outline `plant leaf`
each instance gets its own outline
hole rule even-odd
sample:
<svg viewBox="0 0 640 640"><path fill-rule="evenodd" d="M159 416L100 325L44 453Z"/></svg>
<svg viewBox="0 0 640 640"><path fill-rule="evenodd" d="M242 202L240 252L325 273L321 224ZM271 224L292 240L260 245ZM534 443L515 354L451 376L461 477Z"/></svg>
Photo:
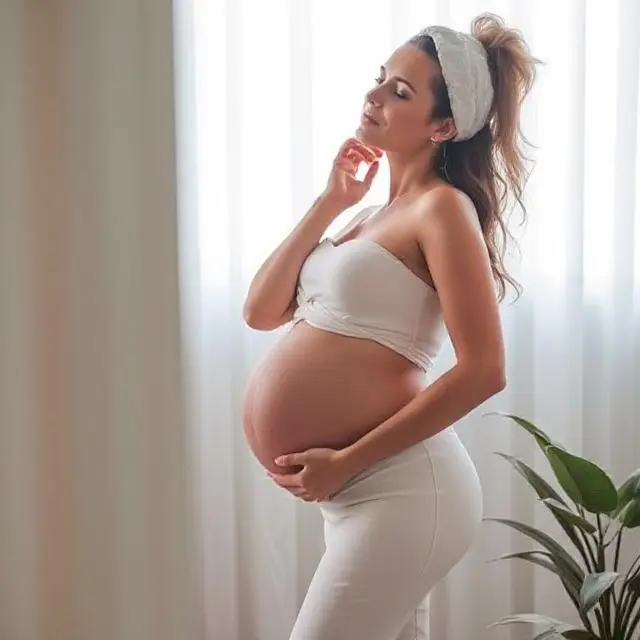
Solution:
<svg viewBox="0 0 640 640"><path fill-rule="evenodd" d="M563 547L547 534L529 525L512 520L503 518L485 518L485 520L497 522L504 524L528 536L536 541L549 551L555 562L561 575L567 579L570 579L573 584L578 583L578 586L583 583L585 575L583 569L579 566L575 560Z"/></svg>
<svg viewBox="0 0 640 640"><path fill-rule="evenodd" d="M571 499L591 513L610 513L615 509L618 503L618 493L608 474L593 462L572 454L554 445L545 448L545 453L559 482Z"/></svg>
<svg viewBox="0 0 640 640"><path fill-rule="evenodd" d="M562 461L555 455L551 445L545 449L544 452L559 483L565 492L574 503L581 504L581 497L580 489Z"/></svg>
<svg viewBox="0 0 640 640"><path fill-rule="evenodd" d="M511 455L499 452L493 452L497 455L505 459L524 477L541 499L548 498L553 498L567 507L566 503L560 494L543 478L535 471L523 461Z"/></svg>
<svg viewBox="0 0 640 640"><path fill-rule="evenodd" d="M553 627L535 636L531 640L563 640L563 636L558 632L557 628Z"/></svg>
<svg viewBox="0 0 640 640"><path fill-rule="evenodd" d="M525 419L515 415L502 412L490 412L484 415L496 415L510 419L524 429L535 438L536 441L542 450L548 445L552 444L552 441L548 435L529 421Z"/></svg>
<svg viewBox="0 0 640 640"><path fill-rule="evenodd" d="M640 498L636 498L625 503L620 510L617 508L610 516L615 519L618 525L615 529L614 532L609 541L606 542L604 546L607 547L615 541L622 529L627 528L635 528L640 526Z"/></svg>
<svg viewBox="0 0 640 640"><path fill-rule="evenodd" d="M611 518L616 520L620 524L620 528L624 528L624 522L628 512L632 509L634 505L634 501L632 500L623 504L621 508L617 507L610 515Z"/></svg>
<svg viewBox="0 0 640 640"><path fill-rule="evenodd" d="M619 519L623 526L627 528L636 528L640 526L640 497L638 497L625 504L622 511L619 515Z"/></svg>
<svg viewBox="0 0 640 640"><path fill-rule="evenodd" d="M574 640L599 640L589 632L583 629L577 628L570 625L564 625L564 627L553 627L540 634L535 636L532 640L561 640L565 639Z"/></svg>
<svg viewBox="0 0 640 640"><path fill-rule="evenodd" d="M590 522L580 515L572 511L565 505L552 498L546 498L541 501L546 504L557 516L565 520L568 524L575 525L587 533L592 534L596 532L597 528Z"/></svg>
<svg viewBox="0 0 640 640"><path fill-rule="evenodd" d="M540 499L549 498L553 498L563 505L568 506L560 494L543 478L535 471L523 461L513 456L504 453L494 452L509 462L525 479L537 494ZM573 527L551 510L552 514L558 523L576 547L583 552L585 551L583 544L576 534Z"/></svg>
<svg viewBox="0 0 640 640"><path fill-rule="evenodd" d="M580 604L582 609L585 614L596 605L603 594L610 589L618 578L619 574L615 572L603 572L601 573L591 573L586 576L580 591Z"/></svg>
<svg viewBox="0 0 640 640"><path fill-rule="evenodd" d="M627 503L635 499L640 499L640 469L637 469L627 478L617 490L618 498L618 503L614 515L617 515Z"/></svg>
<svg viewBox="0 0 640 640"><path fill-rule="evenodd" d="M487 562L493 562L501 560L514 559L522 559L535 565L540 566L558 575L558 569L553 559L552 555L548 552L540 550L535 550L533 551L529 551L509 553L490 560Z"/></svg>
<svg viewBox="0 0 640 640"><path fill-rule="evenodd" d="M574 627L570 627L570 625L565 625L563 626L557 626L551 627L543 632L535 636L531 640L563 640L563 636L561 632L563 629L567 631L571 630Z"/></svg>
<svg viewBox="0 0 640 640"><path fill-rule="evenodd" d="M540 550L529 551L504 554L505 555L486 561L489 562L508 559L522 559L548 570L559 577L560 581L570 597L576 608L580 605L578 603L579 597L580 583L571 575L566 576L559 570L555 562L551 553Z"/></svg>
<svg viewBox="0 0 640 640"><path fill-rule="evenodd" d="M542 615L530 613L524 613L522 614L513 614L502 618L496 622L489 624L488 628L516 623L535 624L544 624L551 625L555 627L562 626L571 626L554 618Z"/></svg>
<svg viewBox="0 0 640 640"><path fill-rule="evenodd" d="M637 594L640 598L640 574L639 574L627 580L626 584L628 589Z"/></svg>
<svg viewBox="0 0 640 640"><path fill-rule="evenodd" d="M532 640L560 640L563 638L569 638L573 640L591 640L592 636L585 631L572 625L547 616L535 614L514 614L503 618L496 622L488 625L488 628L504 625L519 623L539 625L541 624L550 625L546 630L536 635ZM588 635L567 635L570 634L586 634Z"/></svg>

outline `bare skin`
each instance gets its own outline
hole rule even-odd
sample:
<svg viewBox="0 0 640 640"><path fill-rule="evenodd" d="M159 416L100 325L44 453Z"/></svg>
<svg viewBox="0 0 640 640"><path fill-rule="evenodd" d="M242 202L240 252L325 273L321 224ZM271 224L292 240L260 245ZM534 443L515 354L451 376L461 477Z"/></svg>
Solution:
<svg viewBox="0 0 640 640"><path fill-rule="evenodd" d="M354 140L343 147L338 155L323 198L340 210L355 205L366 193L375 174L380 149L385 152L390 168L390 187L387 205L355 228L345 227L333 240L337 244L360 237L375 241L391 252L428 286L438 290L445 320L458 357L465 365L473 359L486 359L487 348L502 357L498 313L486 249L471 200L437 177L434 165L438 144L456 135L452 119L436 120L429 117L433 104L430 80L438 68L425 54L407 44L396 51L386 63L374 87L366 96L361 123ZM258 460L271 472L287 473L288 469L273 462L278 455L320 447L339 449L349 446L412 400L426 385L420 369L402 356L373 341L347 337L317 329L302 321L295 325L254 370L246 389L243 415L246 438ZM249 294L253 320L247 320L251 327L267 330L289 321L295 309L293 290L273 289L260 298L270 280L264 275ZM267 315L266 300L274 300L276 292L289 299L275 319L272 307ZM367 163L371 168L364 184L354 179L359 164ZM306 229L296 231L308 241L313 237L309 220ZM318 212L317 216L327 215L325 229L332 216ZM328 205L318 204L318 211L325 211ZM463 260L451 259L464 252ZM285 280L274 276L271 283ZM287 248L294 255L295 245Z"/></svg>
<svg viewBox="0 0 640 640"><path fill-rule="evenodd" d="M244 421L247 438L254 452L262 464L271 471L282 470L272 462L280 454L319 446L341 448L350 444L410 401L425 386L422 370L402 356L375 342L340 335L317 329L302 321L293 327L254 371L246 391ZM372 220L359 229L333 238L336 244L360 237L371 239L388 249L429 286L430 278L419 248L413 244L410 219L406 211L399 206L395 212L385 211L384 222Z"/></svg>

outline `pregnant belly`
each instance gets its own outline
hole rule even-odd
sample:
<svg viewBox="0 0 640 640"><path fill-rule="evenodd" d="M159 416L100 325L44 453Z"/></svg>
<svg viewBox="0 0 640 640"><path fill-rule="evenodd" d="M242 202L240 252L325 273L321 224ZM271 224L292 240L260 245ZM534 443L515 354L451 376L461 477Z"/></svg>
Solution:
<svg viewBox="0 0 640 640"><path fill-rule="evenodd" d="M273 471L280 470L272 461L279 455L319 447L341 448L353 442L397 411L414 397L424 385L424 377L420 369L398 354L372 341L348 337L320 330L301 322L294 326L254 370L246 387L243 410L245 437L255 456L263 466Z"/></svg>

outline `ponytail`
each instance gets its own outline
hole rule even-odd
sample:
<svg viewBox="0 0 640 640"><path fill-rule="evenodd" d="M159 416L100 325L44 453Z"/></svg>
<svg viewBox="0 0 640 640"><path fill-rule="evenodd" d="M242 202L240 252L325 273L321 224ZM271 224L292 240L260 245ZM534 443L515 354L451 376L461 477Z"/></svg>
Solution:
<svg viewBox="0 0 640 640"><path fill-rule="evenodd" d="M448 142L441 146L438 160L439 176L467 194L474 202L488 250L499 300L505 299L507 286L511 285L519 296L522 290L520 285L507 271L504 264L508 241L516 242L508 228L507 214L516 203L521 208L524 222L527 214L523 199L523 192L530 173L524 147L529 145L520 128L521 107L534 82L538 60L532 57L522 36L518 31L506 27L502 19L491 14L482 14L472 21L471 32L483 45L486 51L494 92L494 97L486 125L470 139L458 142ZM444 81L440 76L434 89L436 104L432 117L452 117L451 109ZM439 64L435 47L431 41L427 53Z"/></svg>

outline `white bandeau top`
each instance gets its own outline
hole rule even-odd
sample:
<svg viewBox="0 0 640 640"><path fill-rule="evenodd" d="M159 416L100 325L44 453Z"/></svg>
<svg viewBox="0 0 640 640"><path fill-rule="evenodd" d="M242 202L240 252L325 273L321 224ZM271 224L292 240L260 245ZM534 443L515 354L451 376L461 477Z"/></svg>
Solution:
<svg viewBox="0 0 640 640"><path fill-rule="evenodd" d="M317 328L348 336L373 340L402 355L426 372L430 369L446 335L439 299L435 290L423 281L392 253L372 239L356 238L335 244L330 238L324 238L309 254L300 271L296 294L298 307L294 313L292 326L302 320Z"/></svg>

